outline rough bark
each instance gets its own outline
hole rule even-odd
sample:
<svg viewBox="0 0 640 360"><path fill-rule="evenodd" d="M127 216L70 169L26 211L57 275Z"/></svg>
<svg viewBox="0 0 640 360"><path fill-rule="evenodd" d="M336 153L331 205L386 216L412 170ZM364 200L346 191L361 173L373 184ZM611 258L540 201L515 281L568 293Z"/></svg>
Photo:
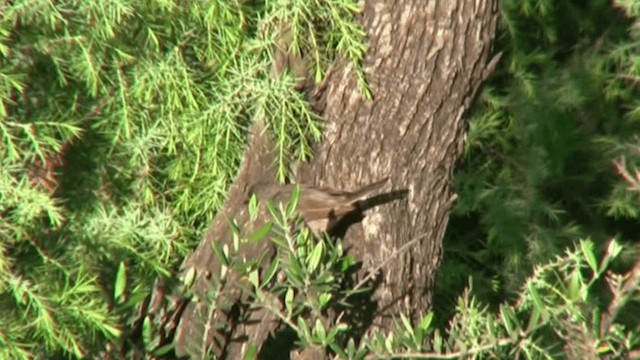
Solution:
<svg viewBox="0 0 640 360"><path fill-rule="evenodd" d="M489 59L497 18L497 0L454 1L391 0L366 2L362 20L368 36L369 48L364 64L374 97L372 101L364 99L357 87L352 68L337 66L328 73L317 108L327 120L324 140L313 162L303 167L297 182L350 190L388 176L399 196L367 210L363 222L346 227L345 241L350 252L363 263L360 280L372 269L380 270L370 283L376 288L371 298L364 299L360 311L348 314L345 318L365 331L373 325L388 328L390 316L402 312L417 321L430 309L435 273L440 262L443 238L454 197L451 185L453 169L463 150L465 127L464 117L478 90L495 63ZM164 289L156 290L148 312L159 319L169 333L174 332L177 355L200 353L206 344L217 344L215 353L238 359L249 339L260 346L277 326L274 316L265 310L252 311L244 308L244 316L262 320L240 322L227 316L233 309L211 311L207 298L220 271L220 265L213 253L211 241L230 243L229 219L247 222L246 203L248 188L253 184L275 178L271 169L273 144L257 122L253 127L244 161L224 207L215 218L209 231L193 254L185 260L185 273L194 268L196 277L191 291L197 296L188 299L173 295L173 310L159 304L158 298L166 297ZM243 296L241 278L224 283L221 298L231 305ZM243 247L243 255L249 259L274 251L267 241ZM224 322L229 334L221 335L212 325ZM189 348L195 338L198 349Z"/></svg>
<svg viewBox="0 0 640 360"><path fill-rule="evenodd" d="M465 134L464 118L480 86L492 70L497 60L489 61L497 19L497 2L489 0L467 1L416 1L367 1L364 9L363 24L367 31L369 47L364 66L370 78L374 101L366 101L359 93L351 69L340 69L329 74L322 112L327 121L322 147L313 162L300 173L309 174L301 182L348 188L354 185L389 176L394 188L408 190L406 198L370 210L363 222L364 228L352 227L345 239L358 259L363 260L363 270L370 269L393 256L397 257L382 268L372 306L376 312L376 324L389 327L388 315L406 313L416 322L430 310L435 274L441 259L443 238L454 197L451 186L452 173L463 149ZM416 243L410 250L397 255L395 251L411 240Z"/></svg>
<svg viewBox="0 0 640 360"><path fill-rule="evenodd" d="M275 179L275 173L272 167L275 145L267 134L262 121L258 120L252 127L247 150L236 181L231 187L225 206L215 217L209 230L198 247L185 261L183 267L185 273L195 268L196 277L191 289L196 296L189 299L176 330L175 341L177 356L201 357L206 353L207 347L211 347L216 358L240 359L245 351L248 343L262 345L276 328L277 324L275 315L264 309L234 309L246 296L242 288L251 287L237 274L230 270L225 280L220 286L216 304L212 303L212 292L219 283L221 264L213 251L212 243L225 244L232 248L233 236L229 223L234 220L245 227L245 234L251 234L268 219L265 211L260 216L260 220L250 224L247 212L248 189L254 184ZM241 258L252 259L264 258L263 266L267 266L274 253L274 246L268 241L244 243L239 252Z"/></svg>

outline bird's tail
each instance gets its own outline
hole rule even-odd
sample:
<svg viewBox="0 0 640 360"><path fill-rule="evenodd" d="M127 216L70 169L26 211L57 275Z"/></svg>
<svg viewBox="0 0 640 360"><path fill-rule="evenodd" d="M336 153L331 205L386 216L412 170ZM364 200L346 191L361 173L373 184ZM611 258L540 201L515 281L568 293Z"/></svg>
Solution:
<svg viewBox="0 0 640 360"><path fill-rule="evenodd" d="M359 201L363 200L371 196L375 192L381 189L385 185L386 185L390 178L386 177L381 180L365 186L353 192L349 196L349 202L353 203Z"/></svg>

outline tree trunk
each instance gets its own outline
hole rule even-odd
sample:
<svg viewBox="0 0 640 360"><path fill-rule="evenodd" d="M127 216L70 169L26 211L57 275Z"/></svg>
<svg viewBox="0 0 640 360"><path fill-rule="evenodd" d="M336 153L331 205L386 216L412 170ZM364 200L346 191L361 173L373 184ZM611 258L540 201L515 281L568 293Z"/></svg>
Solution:
<svg viewBox="0 0 640 360"><path fill-rule="evenodd" d="M326 95L323 100L322 112L327 121L322 147L314 160L301 173L310 175L299 181L349 189L389 175L394 189L407 189L406 198L370 210L362 223L363 227L353 226L344 240L367 270L392 258L381 270L376 293L376 324L389 329L389 315L405 313L416 323L429 311L436 272L441 259L443 238L454 198L451 183L454 167L463 150L466 128L464 118L480 87L497 62L498 57L489 60L498 15L496 1L488 0L466 1L366 1L363 23L368 35L369 47L364 66L370 82L374 100L369 102L358 93L352 69L340 69L328 75ZM398 254L397 250L412 240L414 245Z"/></svg>
<svg viewBox="0 0 640 360"><path fill-rule="evenodd" d="M496 64L489 60L497 19L497 0L453 1L434 1L414 0L380 1L366 1L362 20L368 36L369 47L364 66L374 99L365 100L357 87L352 68L334 67L328 74L317 104L318 110L327 120L324 140L313 162L302 166L297 182L346 189L352 189L390 176L394 196L382 205L368 209L363 220L346 228L345 239L346 247L362 264L361 280L374 269L376 274L369 282L376 289L371 299L365 299L359 313L348 314L349 320L364 332L374 326L389 329L392 315L405 312L415 323L430 310L435 274L442 255L442 242L454 196L451 186L453 169L463 150L465 127L464 117L481 85ZM230 320L206 305L207 294L212 292L212 278L219 277L220 265L213 253L211 241L228 244L232 241L227 219L247 222L245 204L251 184L275 179L272 171L265 171L273 161L273 143L262 131L262 124L259 120L253 127L247 152L226 204L214 220L211 228L197 249L185 260L184 271L195 275L192 300L175 297L171 306L160 304L166 290L157 288L147 311L174 332L177 355L201 354L205 347L215 343L216 354L236 359L245 351L246 338L260 346L275 327L275 318L265 311L248 315L259 320L258 324L239 326L225 339L216 338L213 324ZM252 258L273 252L268 241L242 248L243 256ZM242 296L242 288L227 280L221 293L230 302ZM199 344L195 350L189 344L195 340Z"/></svg>

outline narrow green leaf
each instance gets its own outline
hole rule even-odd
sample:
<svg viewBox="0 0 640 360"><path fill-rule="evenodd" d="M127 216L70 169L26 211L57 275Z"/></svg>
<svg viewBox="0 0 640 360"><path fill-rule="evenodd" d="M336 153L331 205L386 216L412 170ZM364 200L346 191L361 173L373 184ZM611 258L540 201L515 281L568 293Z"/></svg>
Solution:
<svg viewBox="0 0 640 360"><path fill-rule="evenodd" d="M285 299L285 306L289 315L289 316L293 313L294 301L294 292L292 288L288 288L286 292Z"/></svg>
<svg viewBox="0 0 640 360"><path fill-rule="evenodd" d="M250 283L255 287L253 288L258 288L260 287L259 278L259 274L257 268L249 273L249 279Z"/></svg>
<svg viewBox="0 0 640 360"><path fill-rule="evenodd" d="M593 338L596 339L600 338L601 315L601 310L598 308L594 308L592 312L592 316L591 319L593 319L592 328L591 330Z"/></svg>
<svg viewBox="0 0 640 360"><path fill-rule="evenodd" d="M343 259L341 264L340 271L343 273L345 273L357 263L354 256L350 254L347 254Z"/></svg>
<svg viewBox="0 0 640 360"><path fill-rule="evenodd" d="M514 314L513 313L512 308L506 305L501 305L500 308L501 318L507 332L507 334L511 335L515 331L517 326L513 321Z"/></svg>
<svg viewBox="0 0 640 360"><path fill-rule="evenodd" d="M610 261L618 257L618 255L622 252L623 248L616 240L612 240L609 244L607 248L607 253L609 260Z"/></svg>
<svg viewBox="0 0 640 360"><path fill-rule="evenodd" d="M348 356L349 359L353 358L356 352L355 343L354 339L352 338L350 338L347 344L347 348L346 348Z"/></svg>
<svg viewBox="0 0 640 360"><path fill-rule="evenodd" d="M581 250L584 256L587 263L593 272L599 273L598 265L595 253L594 252L594 243L589 240L581 240L580 243Z"/></svg>
<svg viewBox="0 0 640 360"><path fill-rule="evenodd" d="M235 219L228 221L229 228L231 229L233 235L240 236L241 233L241 229L237 222L236 222Z"/></svg>
<svg viewBox="0 0 640 360"><path fill-rule="evenodd" d="M230 265L229 264L228 258L219 243L214 240L212 242L212 247L215 255L220 263L226 266Z"/></svg>
<svg viewBox="0 0 640 360"><path fill-rule="evenodd" d="M540 295L538 292L537 288L532 284L534 283L529 282L528 285L529 292L531 296L533 302L534 308L538 309L540 311L544 311L545 304Z"/></svg>
<svg viewBox="0 0 640 360"><path fill-rule="evenodd" d="M390 333L386 338L384 343L385 349L389 354L393 354L394 353L393 348L393 344L394 334L392 333Z"/></svg>
<svg viewBox="0 0 640 360"><path fill-rule="evenodd" d="M430 312L424 316L418 325L417 328L423 331L424 331L428 330L431 324L433 317L433 312Z"/></svg>
<svg viewBox="0 0 640 360"><path fill-rule="evenodd" d="M152 352L153 354L154 355L160 357L168 354L174 348L174 344L172 343L168 343L170 344L166 344L156 349Z"/></svg>
<svg viewBox="0 0 640 360"><path fill-rule="evenodd" d="M583 282L580 275L578 271L573 271L569 276L569 297L571 300L575 300L581 298L581 289L583 285Z"/></svg>
<svg viewBox="0 0 640 360"><path fill-rule="evenodd" d="M246 352L244 353L243 360L252 360L257 358L257 348L255 344L251 343L250 343Z"/></svg>
<svg viewBox="0 0 640 360"><path fill-rule="evenodd" d="M289 264L288 273L292 276L293 276L297 277L301 279L305 277L305 273L306 274L298 260L296 258L292 257L290 260Z"/></svg>
<svg viewBox="0 0 640 360"><path fill-rule="evenodd" d="M261 227L261 228L249 235L249 236L248 240L253 242L256 241L263 240L271 231L273 224L274 223L268 222Z"/></svg>
<svg viewBox="0 0 640 360"><path fill-rule="evenodd" d="M149 317L145 317L145 318L142 325L142 337L144 344L145 349L150 352L151 352L154 346L152 343L152 339L153 325Z"/></svg>
<svg viewBox="0 0 640 360"><path fill-rule="evenodd" d="M239 252L240 248L240 235L234 232L232 235L232 242L234 253L235 253ZM226 244L225 245L226 247ZM227 253L228 255L228 252Z"/></svg>
<svg viewBox="0 0 640 360"><path fill-rule="evenodd" d="M322 344L326 343L326 339L327 339L326 335L326 331L320 319L316 319L314 329L314 335L319 339Z"/></svg>
<svg viewBox="0 0 640 360"><path fill-rule="evenodd" d="M319 300L321 308L323 308L331 301L332 297L333 296L329 293L323 293L319 296Z"/></svg>
<svg viewBox="0 0 640 360"><path fill-rule="evenodd" d="M116 276L116 280L114 288L114 298L118 304L124 302L124 295L127 281L126 266L124 262L120 262Z"/></svg>
<svg viewBox="0 0 640 360"><path fill-rule="evenodd" d="M367 348L365 347L361 347L352 359L353 360L364 360L368 354L369 352Z"/></svg>
<svg viewBox="0 0 640 360"><path fill-rule="evenodd" d="M268 201L266 204L269 213L271 217L276 223L278 225L281 227L285 223L282 218L280 211L278 209L272 201Z"/></svg>
<svg viewBox="0 0 640 360"><path fill-rule="evenodd" d="M131 308L139 306L146 298L148 294L140 291L136 292L137 289L134 289L123 306L127 308Z"/></svg>
<svg viewBox="0 0 640 360"><path fill-rule="evenodd" d="M417 326L416 329L415 343L418 347L422 347L423 341L431 323L432 322L433 314L434 313L430 312L429 313L425 315Z"/></svg>
<svg viewBox="0 0 640 360"><path fill-rule="evenodd" d="M347 353L335 342L330 342L328 345L331 350L336 353L338 359L351 359L354 357L353 356Z"/></svg>
<svg viewBox="0 0 640 360"><path fill-rule="evenodd" d="M258 213L258 200L254 193L252 195L249 200L248 207L248 213L251 221L255 221L257 217Z"/></svg>
<svg viewBox="0 0 640 360"><path fill-rule="evenodd" d="M289 219L292 219L298 204L300 196L300 187L299 185L295 185L292 190L291 197L289 201L286 213L286 217Z"/></svg>
<svg viewBox="0 0 640 360"><path fill-rule="evenodd" d="M264 276L263 283L263 284L267 284L271 282L275 275L279 270L280 261L278 257L271 262L271 263Z"/></svg>
<svg viewBox="0 0 640 360"><path fill-rule="evenodd" d="M195 282L196 274L196 270L194 267L190 267L187 271L183 278L182 283L183 281L183 286L187 289L191 288L194 282Z"/></svg>
<svg viewBox="0 0 640 360"><path fill-rule="evenodd" d="M402 322L405 329L405 333L406 331L412 339L415 339L415 334L412 326L408 318L402 313L401 312L400 317Z"/></svg>
<svg viewBox="0 0 640 360"><path fill-rule="evenodd" d="M537 328L540 324L540 321L542 317L542 310L536 306L534 306L531 311L531 312L527 328L529 330Z"/></svg>
<svg viewBox="0 0 640 360"><path fill-rule="evenodd" d="M308 271L312 273L316 271L319 265L321 260L324 253L324 243L322 242L318 242L314 247L314 248L308 258L307 265L308 263Z"/></svg>
<svg viewBox="0 0 640 360"><path fill-rule="evenodd" d="M309 327L302 317L298 317L297 319L297 323L298 327L303 333L304 334L298 334L301 339L306 341L307 340L311 337L311 331Z"/></svg>
<svg viewBox="0 0 640 360"><path fill-rule="evenodd" d="M440 333L439 329L436 329L434 332L432 344L433 346L433 350L438 353L443 352L443 338Z"/></svg>

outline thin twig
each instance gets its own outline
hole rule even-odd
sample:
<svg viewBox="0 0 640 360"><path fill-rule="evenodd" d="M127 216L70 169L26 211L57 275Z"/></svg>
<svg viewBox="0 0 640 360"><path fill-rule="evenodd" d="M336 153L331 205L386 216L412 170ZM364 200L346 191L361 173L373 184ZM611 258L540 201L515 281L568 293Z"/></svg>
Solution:
<svg viewBox="0 0 640 360"><path fill-rule="evenodd" d="M609 333L611 325L612 325L614 320L624 305L628 302L630 297L636 292L637 287L640 282L640 257L636 262L631 270L626 274L626 280L619 291L615 292L613 298L608 307L606 312L602 315L600 330L600 336L603 336Z"/></svg>
<svg viewBox="0 0 640 360"><path fill-rule="evenodd" d="M506 346L518 342L519 340L512 337L499 339L496 342L480 346L476 348L444 354L436 353L398 353L391 355L394 357L409 359L437 359L441 360L452 359L457 359L480 354L484 351L499 347ZM367 359L376 359L389 358L386 356L370 355L364 358Z"/></svg>
<svg viewBox="0 0 640 360"><path fill-rule="evenodd" d="M409 248L420 240L428 235L427 233L424 233L414 238L399 248L389 257L377 266L369 271L367 275L360 281L357 284L352 290L355 291L361 287L368 281L372 278L385 266L392 260L404 252Z"/></svg>

